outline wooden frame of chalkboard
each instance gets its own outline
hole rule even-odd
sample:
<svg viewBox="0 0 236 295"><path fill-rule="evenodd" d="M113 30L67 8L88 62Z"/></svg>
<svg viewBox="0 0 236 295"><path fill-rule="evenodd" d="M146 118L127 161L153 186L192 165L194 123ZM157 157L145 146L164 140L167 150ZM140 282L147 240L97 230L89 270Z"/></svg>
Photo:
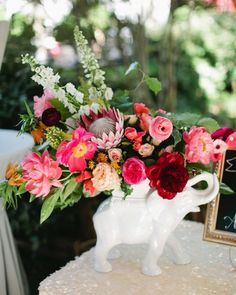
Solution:
<svg viewBox="0 0 236 295"><path fill-rule="evenodd" d="M221 243L236 246L236 193L232 195L226 195L219 193L215 199L210 203L208 204L207 209L203 240ZM228 149L225 153L223 158L218 166L216 170L219 178L222 182L228 185L232 189L236 192L236 148L234 149Z"/></svg>

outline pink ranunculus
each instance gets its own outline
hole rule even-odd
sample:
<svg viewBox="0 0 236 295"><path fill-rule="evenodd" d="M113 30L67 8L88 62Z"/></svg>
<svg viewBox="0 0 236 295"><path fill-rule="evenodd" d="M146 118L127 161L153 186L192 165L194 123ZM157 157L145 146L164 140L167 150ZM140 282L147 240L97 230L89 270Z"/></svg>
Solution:
<svg viewBox="0 0 236 295"><path fill-rule="evenodd" d="M45 110L53 107L51 103L50 105L50 99L54 98L54 97L48 90L44 90L44 92L42 96L41 97L35 96L33 97L34 101L34 113L37 118L41 118L42 115Z"/></svg>
<svg viewBox="0 0 236 295"><path fill-rule="evenodd" d="M137 136L137 130L135 128L131 127L127 127L125 130L125 136L130 140L134 140Z"/></svg>
<svg viewBox="0 0 236 295"><path fill-rule="evenodd" d="M94 135L94 133L86 132L84 128L80 127L76 128L72 134L72 139L69 141L63 141L59 146L57 150L56 157L59 163L68 167L69 167L70 172L82 171L86 169L87 165L86 160L92 159L95 153L97 147L96 143L92 142L91 139Z"/></svg>
<svg viewBox="0 0 236 295"><path fill-rule="evenodd" d="M230 134L226 140L226 144L227 144L229 148L236 148L236 132L235 132L231 134Z"/></svg>
<svg viewBox="0 0 236 295"><path fill-rule="evenodd" d="M213 141L214 148L211 158L213 162L216 162L221 160L224 152L226 151L228 146L224 141L220 139L217 139Z"/></svg>
<svg viewBox="0 0 236 295"><path fill-rule="evenodd" d="M142 161L136 157L130 157L124 162L122 170L122 175L126 183L127 182L129 184L138 184L142 181L146 179L145 165L143 161Z"/></svg>
<svg viewBox="0 0 236 295"><path fill-rule="evenodd" d="M59 187L63 187L59 180L61 176L62 172L60 166L59 168L58 162L50 158L48 151L44 151L42 156L34 152L28 155L22 163L23 173L23 180L27 181L25 186L26 190L37 197L46 196L48 195L52 186Z"/></svg>
<svg viewBox="0 0 236 295"><path fill-rule="evenodd" d="M151 113L150 112L149 108L148 107L147 108L145 104L141 103L134 103L133 107L134 111L136 114L138 116L144 113L147 114Z"/></svg>
<svg viewBox="0 0 236 295"><path fill-rule="evenodd" d="M156 118L152 119L152 120L149 127L149 132L152 137L153 138L158 141L161 142L169 138L173 130L173 125L171 121L165 117L157 116Z"/></svg>
<svg viewBox="0 0 236 295"><path fill-rule="evenodd" d="M108 151L108 156L111 161L121 161L122 157L122 150L118 148L113 148L109 150Z"/></svg>
<svg viewBox="0 0 236 295"><path fill-rule="evenodd" d="M151 155L152 154L154 150L154 146L148 143L144 143L146 144L141 145L138 151L139 154L143 157L147 157Z"/></svg>
<svg viewBox="0 0 236 295"><path fill-rule="evenodd" d="M192 163L200 162L204 164L209 164L211 157L214 152L214 144L210 134L204 129L206 128L193 126L188 133L187 131L183 133L183 138L186 144L185 147L185 159Z"/></svg>

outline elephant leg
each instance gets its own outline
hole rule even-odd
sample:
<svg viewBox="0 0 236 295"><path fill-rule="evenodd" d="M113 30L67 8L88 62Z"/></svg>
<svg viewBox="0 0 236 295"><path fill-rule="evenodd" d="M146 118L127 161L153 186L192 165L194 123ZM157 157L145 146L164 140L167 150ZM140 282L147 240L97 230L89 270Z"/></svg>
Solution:
<svg viewBox="0 0 236 295"><path fill-rule="evenodd" d="M116 259L120 257L121 255L120 251L118 249L114 248L110 250L108 254L108 259Z"/></svg>
<svg viewBox="0 0 236 295"><path fill-rule="evenodd" d="M109 263L107 259L109 251L111 250L114 245L104 240L98 239L94 250L94 267L96 271L101 272L110 272L112 269L112 267L110 263Z"/></svg>
<svg viewBox="0 0 236 295"><path fill-rule="evenodd" d="M173 254L173 259L176 264L187 264L191 262L191 258L190 257L184 250L180 242L174 235L175 234L171 234L168 239L167 241L167 245L170 247Z"/></svg>
<svg viewBox="0 0 236 295"><path fill-rule="evenodd" d="M166 241L168 237L168 233L164 232L160 232L156 230L155 231L151 237L149 243L148 251L143 261L142 268L142 272L147 275L155 276L161 274L161 270L159 266L158 267L157 262L159 258L162 254Z"/></svg>

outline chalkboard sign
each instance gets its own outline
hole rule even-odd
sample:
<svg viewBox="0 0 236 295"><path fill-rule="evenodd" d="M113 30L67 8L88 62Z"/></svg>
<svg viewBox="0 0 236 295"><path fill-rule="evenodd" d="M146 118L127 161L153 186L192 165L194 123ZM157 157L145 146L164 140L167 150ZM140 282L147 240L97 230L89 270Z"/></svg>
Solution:
<svg viewBox="0 0 236 295"><path fill-rule="evenodd" d="M222 193L219 193L215 200L208 204L207 211L205 226L204 235L204 239L207 240L236 246L236 194L227 195ZM228 149L225 154L219 166L217 171L219 178L222 182L226 184L234 191L236 191L236 149Z"/></svg>

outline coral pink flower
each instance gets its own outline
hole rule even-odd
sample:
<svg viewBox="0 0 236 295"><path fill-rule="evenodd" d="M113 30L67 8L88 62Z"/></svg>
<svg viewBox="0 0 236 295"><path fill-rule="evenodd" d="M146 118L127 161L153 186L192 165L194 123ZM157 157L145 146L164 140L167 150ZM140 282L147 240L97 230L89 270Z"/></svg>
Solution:
<svg viewBox="0 0 236 295"><path fill-rule="evenodd" d="M184 132L183 134L183 138L186 143L185 150L185 156L188 161L192 163L200 162L204 164L209 164L211 157L214 152L214 146L213 141L210 134L204 129L206 128L193 126L190 130L189 132Z"/></svg>
<svg viewBox="0 0 236 295"><path fill-rule="evenodd" d="M141 103L134 103L133 107L134 111L136 114L138 116L144 113L147 114L151 113L150 112L149 108L148 107L147 108L145 104Z"/></svg>
<svg viewBox="0 0 236 295"><path fill-rule="evenodd" d="M169 138L173 130L173 125L171 121L165 117L157 116L156 118L152 119L152 120L149 127L149 132L153 139L157 140L157 141L161 142Z"/></svg>
<svg viewBox="0 0 236 295"><path fill-rule="evenodd" d="M153 118L149 115L145 113L144 113L139 116L140 124L141 129L145 131L149 131L149 127L151 122Z"/></svg>
<svg viewBox="0 0 236 295"><path fill-rule="evenodd" d="M69 141L63 141L59 146L56 155L56 157L59 163L68 167L71 172L82 171L86 169L87 165L86 160L89 160L93 158L95 152L97 147L96 143L92 142L91 139L94 134L89 132L86 132L84 128L80 127L80 128L75 129L72 135L72 139Z"/></svg>
<svg viewBox="0 0 236 295"><path fill-rule="evenodd" d="M34 101L34 113L37 118L41 118L42 115L45 110L53 107L51 103L48 101L54 97L48 90L44 90L44 94L40 97L36 96L33 97Z"/></svg>
<svg viewBox="0 0 236 295"><path fill-rule="evenodd" d="M135 128L131 127L127 127L125 130L125 135L128 139L133 140L137 137L137 130Z"/></svg>
<svg viewBox="0 0 236 295"><path fill-rule="evenodd" d="M59 180L61 176L62 172L60 167L58 166L58 162L50 158L48 151L43 151L45 152L41 156L34 152L27 156L22 163L23 171L23 179L27 182L25 187L27 191L28 191L37 197L44 196L48 195L52 186L59 187L63 187Z"/></svg>
<svg viewBox="0 0 236 295"><path fill-rule="evenodd" d="M236 148L236 132L235 132L231 134L230 134L226 140L226 142L229 148Z"/></svg>
<svg viewBox="0 0 236 295"><path fill-rule="evenodd" d="M145 166L144 162L139 159L136 157L130 157L124 162L122 170L122 175L125 181L129 184L138 184L142 181L146 179L146 175Z"/></svg>

